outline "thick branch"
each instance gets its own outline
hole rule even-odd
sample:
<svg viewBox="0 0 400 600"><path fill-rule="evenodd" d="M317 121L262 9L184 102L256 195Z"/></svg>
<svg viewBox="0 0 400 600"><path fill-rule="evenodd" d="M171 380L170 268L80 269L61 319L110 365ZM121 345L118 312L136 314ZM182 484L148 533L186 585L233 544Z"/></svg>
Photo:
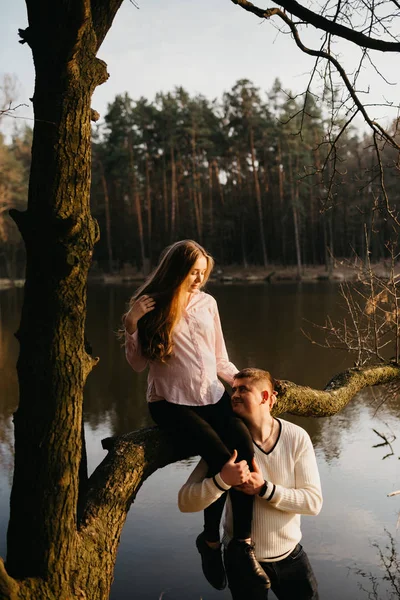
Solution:
<svg viewBox="0 0 400 600"><path fill-rule="evenodd" d="M193 449L184 447L176 439L160 432L157 426L133 432L122 436L103 440L103 447L109 451L106 457L89 479L88 488L82 518L83 529L95 519L105 517L108 513L111 503L114 511L119 509L127 512L133 499L144 480L159 468L171 463L188 457L194 454Z"/></svg>
<svg viewBox="0 0 400 600"><path fill-rule="evenodd" d="M97 44L97 50L99 49L107 33L111 26L115 16L122 3L123 0L91 0L91 8L93 28L96 34Z"/></svg>
<svg viewBox="0 0 400 600"><path fill-rule="evenodd" d="M317 28L354 43L363 48L367 48L377 50L383 52L400 52L400 42L390 42L384 41L367 36L362 33L330 20L306 8L294 0L275 0L275 2L281 6L287 11L303 21L312 25ZM230 0L235 4L252 13L261 18L268 18L270 15L270 10L257 7L247 0Z"/></svg>
<svg viewBox="0 0 400 600"><path fill-rule="evenodd" d="M0 598L6 600L16 600L18 593L18 589L19 587L17 581L10 577L7 572L4 565L3 559L0 558Z"/></svg>
<svg viewBox="0 0 400 600"><path fill-rule="evenodd" d="M331 380L323 391L317 390L304 386L299 386L289 381L282 381L277 401L274 407L274 414L278 415L285 412L295 415L313 417L324 417L331 416L341 411L357 393L366 387L385 384L400 378L400 367L391 364L350 369L337 375Z"/></svg>

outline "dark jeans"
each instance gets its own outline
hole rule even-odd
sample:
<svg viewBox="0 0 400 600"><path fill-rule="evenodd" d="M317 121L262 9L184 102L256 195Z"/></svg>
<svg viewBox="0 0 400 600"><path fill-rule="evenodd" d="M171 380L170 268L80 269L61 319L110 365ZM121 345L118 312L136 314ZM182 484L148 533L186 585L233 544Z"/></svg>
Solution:
<svg viewBox="0 0 400 600"><path fill-rule="evenodd" d="M272 562L260 562L262 567L269 577L271 581L271 587L278 600L319 600L317 582L308 558L301 544L298 544L289 556L280 561ZM245 591L229 580L229 585L233 600L266 600L268 597L268 592L264 591L262 593L252 592L248 589Z"/></svg>
<svg viewBox="0 0 400 600"><path fill-rule="evenodd" d="M207 463L209 468L208 476L211 477L220 472L223 466L229 459L234 449L238 452L237 461L246 460L252 470L252 459L254 455L253 443L249 432L242 420L235 416L232 410L229 394L225 392L222 397L215 405L191 406L174 404L164 400L149 403L150 414L155 422L161 427L168 430L195 449ZM235 490L231 488L230 493L232 506L234 538L243 539L251 537L251 526L253 510L254 497ZM220 521L227 494L223 494L220 498L204 511L204 530L207 541L218 541Z"/></svg>

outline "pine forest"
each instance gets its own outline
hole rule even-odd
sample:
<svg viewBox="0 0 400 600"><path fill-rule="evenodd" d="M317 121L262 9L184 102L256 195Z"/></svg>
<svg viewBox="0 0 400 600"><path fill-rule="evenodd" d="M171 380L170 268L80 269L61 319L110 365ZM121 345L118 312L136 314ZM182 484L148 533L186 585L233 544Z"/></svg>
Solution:
<svg viewBox="0 0 400 600"><path fill-rule="evenodd" d="M372 138L353 127L341 131L340 118L332 125L329 103L310 94L294 97L278 79L266 94L247 80L240 80L220 99L211 100L199 95L191 96L182 88L156 95L153 101L142 97L135 101L127 93L116 96L99 124L93 127L92 212L100 224L101 238L95 249L95 268L104 273L117 273L128 266L146 273L156 262L163 248L177 239L192 238L204 245L220 265L296 266L300 274L303 265L324 265L328 270L333 258L348 259L356 254L364 258L366 250L366 231L370 241L370 259L374 262L383 261L389 254L385 244L393 237L390 219L380 208L383 201L381 174L384 166L386 192L394 209L398 210L400 199L398 154L393 148L382 146L379 166ZM22 277L24 270L23 244L7 212L11 207L24 208L26 203L32 131L19 128L10 141L0 136L0 248L0 277ZM397 130L394 122L389 129Z"/></svg>

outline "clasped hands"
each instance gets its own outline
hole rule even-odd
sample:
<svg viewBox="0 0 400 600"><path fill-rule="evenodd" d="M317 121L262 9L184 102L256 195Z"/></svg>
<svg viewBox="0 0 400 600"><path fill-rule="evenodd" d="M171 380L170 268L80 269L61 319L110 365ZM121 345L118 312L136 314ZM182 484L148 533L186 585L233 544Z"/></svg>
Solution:
<svg viewBox="0 0 400 600"><path fill-rule="evenodd" d="M235 449L232 455L228 462L223 467L220 473L222 480L228 485L249 495L257 495L264 484L264 478L254 458L253 457L252 464L253 471L250 471L248 464L245 460L235 462L237 458L237 452Z"/></svg>

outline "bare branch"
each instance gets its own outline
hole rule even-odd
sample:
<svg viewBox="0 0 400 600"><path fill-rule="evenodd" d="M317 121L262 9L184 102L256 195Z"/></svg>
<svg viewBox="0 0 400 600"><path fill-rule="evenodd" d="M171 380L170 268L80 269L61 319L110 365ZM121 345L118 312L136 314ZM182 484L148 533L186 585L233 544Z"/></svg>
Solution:
<svg viewBox="0 0 400 600"><path fill-rule="evenodd" d="M310 24L317 28L354 43L361 47L373 49L385 52L400 52L400 42L389 42L373 38L365 35L351 28L343 26L335 21L330 20L304 7L295 0L276 0L276 3L283 7L287 11L297 17L302 21ZM257 7L247 0L230 0L235 4L239 5L245 10L250 12L261 18L268 18L274 14L274 9L262 9Z"/></svg>
<svg viewBox="0 0 400 600"><path fill-rule="evenodd" d="M381 155L380 149L378 145L377 135L375 130L373 136L374 145L378 163L379 175L380 185L381 189L384 199L385 208L387 213L397 226L400 226L400 222L398 217L390 207L389 199L387 193L384 178L384 169L382 164Z"/></svg>
<svg viewBox="0 0 400 600"><path fill-rule="evenodd" d="M28 105L24 103L22 103L15 106L14 107L10 105L8 108L0 110L0 119L5 116L8 116L14 118L18 118L15 114L11 114L13 113L17 110L22 107L27 107L28 109Z"/></svg>
<svg viewBox="0 0 400 600"><path fill-rule="evenodd" d="M365 108L358 96L349 80L345 71L341 64L332 55L320 50L313 50L306 47L301 41L296 27L292 21L279 9L271 9L271 15L276 14L288 25L292 32L296 44L303 52L312 56L318 56L327 60L328 62L333 64L340 75L355 105L373 131L379 134L395 148L400 151L400 146L393 136L392 136L381 127L379 123L372 121L365 109Z"/></svg>

